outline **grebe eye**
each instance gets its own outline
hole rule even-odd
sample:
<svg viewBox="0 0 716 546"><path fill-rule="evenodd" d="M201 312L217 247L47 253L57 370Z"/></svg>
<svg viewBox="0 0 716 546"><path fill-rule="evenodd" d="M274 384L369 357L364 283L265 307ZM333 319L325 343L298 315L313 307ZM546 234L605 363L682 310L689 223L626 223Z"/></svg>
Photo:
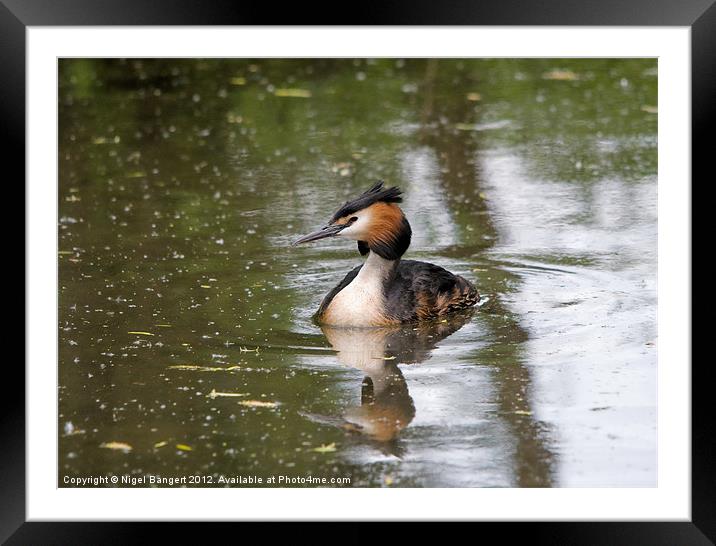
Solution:
<svg viewBox="0 0 716 546"><path fill-rule="evenodd" d="M349 222L352 223L358 220L358 217L354 217L356 216L349 218Z"/></svg>

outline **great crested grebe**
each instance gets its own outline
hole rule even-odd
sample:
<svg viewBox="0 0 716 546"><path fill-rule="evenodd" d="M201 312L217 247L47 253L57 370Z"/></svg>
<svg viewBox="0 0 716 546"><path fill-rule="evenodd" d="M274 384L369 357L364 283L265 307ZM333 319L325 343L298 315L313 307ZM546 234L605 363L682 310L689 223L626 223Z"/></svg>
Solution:
<svg viewBox="0 0 716 546"><path fill-rule="evenodd" d="M382 180L353 200L345 203L333 216L326 226L295 241L294 245L336 236L357 240L359 253L368 256L364 264L351 270L341 282L325 296L316 315L318 323L336 326L380 326L425 320L441 317L453 311L473 306L479 301L480 297L475 287L465 279L433 264L401 258L410 245L411 227L397 203L402 202L401 191L398 187L384 188Z"/></svg>

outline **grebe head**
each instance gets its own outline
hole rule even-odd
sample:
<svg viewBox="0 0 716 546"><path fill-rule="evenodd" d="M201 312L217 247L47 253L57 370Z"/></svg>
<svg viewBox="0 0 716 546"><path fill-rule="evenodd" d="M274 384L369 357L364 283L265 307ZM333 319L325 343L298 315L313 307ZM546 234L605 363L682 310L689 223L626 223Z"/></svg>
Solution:
<svg viewBox="0 0 716 546"><path fill-rule="evenodd" d="M355 199L347 202L336 212L326 226L293 242L294 246L299 244L336 236L358 241L359 252L364 255L371 251L388 260L397 260L404 254L410 244L411 227L397 203L402 202L401 191L398 187L384 188L382 180Z"/></svg>

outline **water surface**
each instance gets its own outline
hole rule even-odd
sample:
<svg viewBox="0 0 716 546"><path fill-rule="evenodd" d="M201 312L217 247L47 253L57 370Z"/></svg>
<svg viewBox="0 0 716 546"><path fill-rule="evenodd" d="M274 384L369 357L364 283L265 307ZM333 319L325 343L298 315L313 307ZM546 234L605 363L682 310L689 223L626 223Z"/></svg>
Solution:
<svg viewBox="0 0 716 546"><path fill-rule="evenodd" d="M220 486L219 477L258 476L349 478L352 487L473 487L656 486L657 73L655 60L392 60L74 60L60 60L59 115L59 476L118 475L202 476L202 485ZM324 294L361 260L353 244L336 240L292 249L289 242L324 223L342 202L378 179L401 186L414 235L408 257L437 263L474 281L486 302L476 311L441 323L370 332L322 330L310 320Z"/></svg>

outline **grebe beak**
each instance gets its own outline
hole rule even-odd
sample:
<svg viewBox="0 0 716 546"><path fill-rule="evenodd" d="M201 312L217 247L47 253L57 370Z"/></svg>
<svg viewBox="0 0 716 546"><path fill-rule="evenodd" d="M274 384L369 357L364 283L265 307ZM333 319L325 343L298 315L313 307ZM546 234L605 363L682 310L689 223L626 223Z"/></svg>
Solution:
<svg viewBox="0 0 716 546"><path fill-rule="evenodd" d="M338 235L343 229L347 227L347 224L332 224L324 227L318 230L308 234L294 241L291 246L295 246L299 244L310 242Z"/></svg>

